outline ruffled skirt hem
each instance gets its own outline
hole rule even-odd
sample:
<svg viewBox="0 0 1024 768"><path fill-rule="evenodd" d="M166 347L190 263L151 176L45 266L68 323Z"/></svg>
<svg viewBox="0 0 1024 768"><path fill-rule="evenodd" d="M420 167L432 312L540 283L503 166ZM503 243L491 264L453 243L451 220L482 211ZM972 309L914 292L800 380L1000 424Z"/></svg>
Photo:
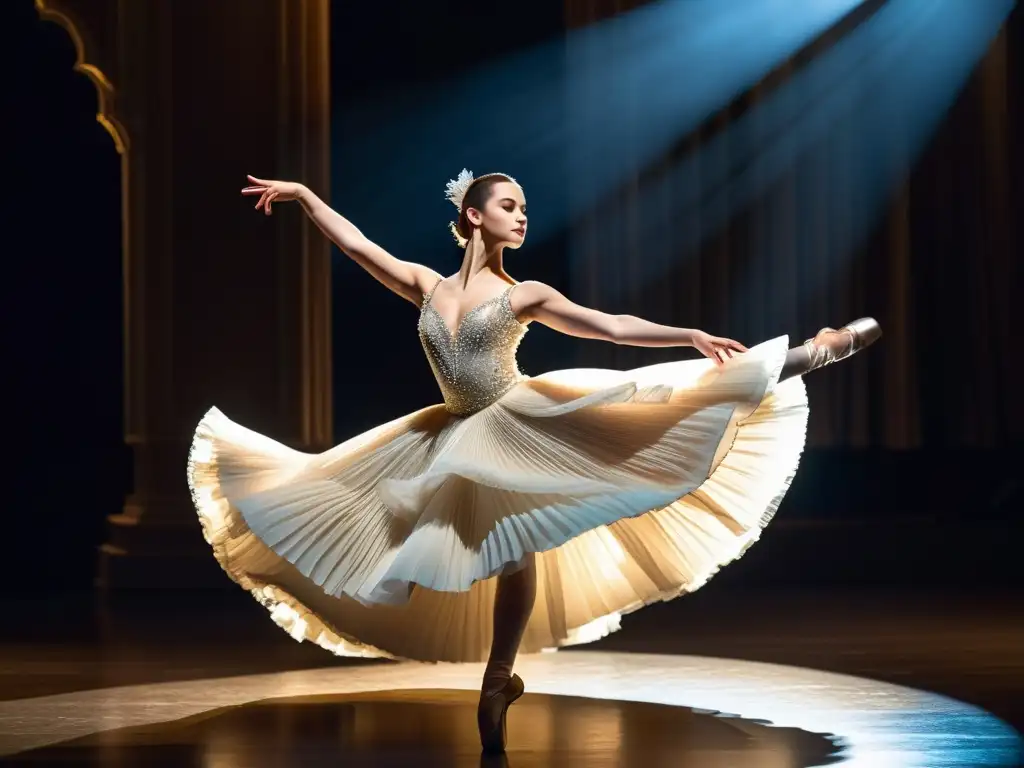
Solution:
<svg viewBox="0 0 1024 768"><path fill-rule="evenodd" d="M338 655L407 658L428 661L480 661L488 654L495 575L536 552L539 595L520 649L527 653L593 641L618 629L620 617L647 604L697 590L725 565L743 555L775 515L795 473L804 445L808 409L803 381L797 378L778 383L788 344L781 336L717 369L708 361L685 361L623 372L584 370L558 372L527 381L485 410L462 420L436 406L390 422L319 455L299 453L238 425L213 408L197 428L189 460L189 483L204 534L224 570L271 611L271 618L297 640L309 640Z"/></svg>

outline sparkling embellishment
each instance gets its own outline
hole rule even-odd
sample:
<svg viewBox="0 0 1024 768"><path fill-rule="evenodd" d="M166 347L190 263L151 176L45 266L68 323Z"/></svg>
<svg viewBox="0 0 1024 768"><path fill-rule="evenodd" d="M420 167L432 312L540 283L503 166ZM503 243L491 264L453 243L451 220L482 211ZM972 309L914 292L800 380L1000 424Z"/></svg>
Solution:
<svg viewBox="0 0 1024 768"><path fill-rule="evenodd" d="M452 334L430 301L437 284L430 293L424 295L418 326L420 339L449 411L458 416L470 415L492 404L525 377L518 369L515 352L528 328L518 321L511 307L510 296L513 286L470 310Z"/></svg>
<svg viewBox="0 0 1024 768"><path fill-rule="evenodd" d="M473 173L464 168L456 178L447 182L446 187L446 198L461 212L463 201L466 193L474 180Z"/></svg>

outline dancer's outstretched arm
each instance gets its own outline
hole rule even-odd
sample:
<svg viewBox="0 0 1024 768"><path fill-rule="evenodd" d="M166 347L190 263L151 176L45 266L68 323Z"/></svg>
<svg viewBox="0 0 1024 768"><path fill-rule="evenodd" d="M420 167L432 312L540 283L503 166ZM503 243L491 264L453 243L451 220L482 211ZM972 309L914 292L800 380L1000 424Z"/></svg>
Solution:
<svg viewBox="0 0 1024 768"><path fill-rule="evenodd" d="M297 200L312 220L331 241L376 279L394 292L419 306L423 295L431 289L439 277L435 271L423 265L400 260L367 238L357 227L334 210L309 189L300 183L275 180L264 180L248 175L250 185L242 189L242 195L260 196L255 209L263 209L267 215L271 215L273 202Z"/></svg>
<svg viewBox="0 0 1024 768"><path fill-rule="evenodd" d="M603 340L624 345L652 347L675 346L692 346L720 365L736 353L749 351L745 346L731 339L712 336L700 330L661 325L630 315L612 315L576 304L551 287L539 282L529 281L520 284L514 292L517 314L522 321L534 320L563 333L577 337Z"/></svg>

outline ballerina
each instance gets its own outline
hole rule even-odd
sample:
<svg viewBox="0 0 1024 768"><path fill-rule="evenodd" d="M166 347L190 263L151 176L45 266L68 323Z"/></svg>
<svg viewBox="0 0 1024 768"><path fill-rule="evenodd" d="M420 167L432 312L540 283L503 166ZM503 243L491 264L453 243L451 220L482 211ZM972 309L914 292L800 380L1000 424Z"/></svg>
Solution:
<svg viewBox="0 0 1024 768"><path fill-rule="evenodd" d="M882 335L877 322L866 317L835 330L828 328L790 350L785 335L749 348L732 339L580 306L547 284L515 281L504 269L504 253L523 246L528 224L525 194L506 173L474 177L465 169L446 189L459 214L450 227L464 253L459 271L449 276L390 255L301 183L250 178L242 194L258 198L255 207L270 216L276 203L296 200L325 235L375 279L419 308L418 333L445 402L385 423L319 454L300 453L234 422L213 407L197 426L188 463L188 482L205 536L223 569L270 610L272 619L298 640L310 640L337 654L455 662L486 661L478 709L478 728L485 753L505 750L507 709L525 690L513 667L517 654L589 642L618 629L621 616L650 603L694 591L756 541L788 489L804 446L808 408L802 375L862 351ZM516 363L516 350L531 321L573 336L639 346L693 346L705 357L624 371L576 369L525 377Z"/></svg>

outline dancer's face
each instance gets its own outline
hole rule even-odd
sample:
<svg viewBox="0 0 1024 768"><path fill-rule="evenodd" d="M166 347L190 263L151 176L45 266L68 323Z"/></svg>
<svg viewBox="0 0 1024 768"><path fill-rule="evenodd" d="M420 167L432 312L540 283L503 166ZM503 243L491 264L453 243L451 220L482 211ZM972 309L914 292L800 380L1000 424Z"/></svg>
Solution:
<svg viewBox="0 0 1024 768"><path fill-rule="evenodd" d="M511 182L503 181L492 185L490 196L482 211L471 207L467 211L467 217L474 226L480 227L485 239L515 249L519 248L524 243L527 225L526 204L524 193L518 185Z"/></svg>

